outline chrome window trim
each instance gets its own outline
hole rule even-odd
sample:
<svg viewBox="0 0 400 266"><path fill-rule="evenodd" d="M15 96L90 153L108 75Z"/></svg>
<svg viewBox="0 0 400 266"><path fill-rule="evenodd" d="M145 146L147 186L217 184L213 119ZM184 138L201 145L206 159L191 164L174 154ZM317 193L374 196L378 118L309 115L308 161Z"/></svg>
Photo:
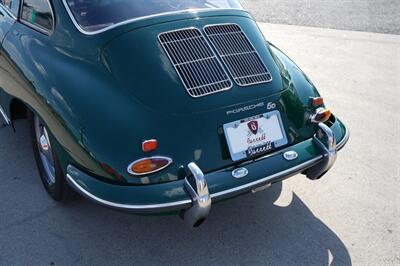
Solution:
<svg viewBox="0 0 400 266"><path fill-rule="evenodd" d="M11 121L5 112L1 105L0 106L0 113L3 117L5 121L7 124L7 125L11 125Z"/></svg>
<svg viewBox="0 0 400 266"><path fill-rule="evenodd" d="M196 13L206 11L218 11L237 10L244 11L248 13L246 10L238 8L213 8L195 9L191 9L176 11L167 12L161 13L130 19L117 23L96 31L87 31L82 28L76 20L66 0L62 0L62 1L67 12L70 18L77 29L77 30L83 34L88 35L96 35L123 25L125 25L136 21L140 21L152 18L165 16L168 15L187 13Z"/></svg>
<svg viewBox="0 0 400 266"><path fill-rule="evenodd" d="M246 84L246 85L239 84L234 77L233 73L230 70L227 64L222 60L227 69L227 70L235 83L237 85L240 87L246 87L261 84L270 83L273 81L273 77L271 71L270 71L260 55L257 49L256 49L248 36L239 24L235 23L219 23L215 24L211 24L203 26L203 31L208 40L220 58L222 58L222 56L218 51L215 45L208 34L207 35L206 29L209 27L221 25L221 26L226 25L235 25L240 28L241 31L245 36L254 51L258 57L265 68L267 72L271 77L269 80L265 81L255 82Z"/></svg>
<svg viewBox="0 0 400 266"><path fill-rule="evenodd" d="M17 16L14 14L12 12L9 8L5 6L1 3L0 2L0 6L13 20L17 20Z"/></svg>
<svg viewBox="0 0 400 266"><path fill-rule="evenodd" d="M19 21L23 24L39 32L47 35L51 35L54 31L55 25L55 17L53 9L53 4L52 6L51 0L45 0L48 4L50 8L51 14L53 21L52 25L52 29L50 30L40 26L32 23L22 18L23 5L24 5L25 0L21 0L21 5L19 15Z"/></svg>
<svg viewBox="0 0 400 266"><path fill-rule="evenodd" d="M164 51L168 57L175 70L187 92L192 98L200 98L206 96L212 95L218 93L231 90L233 87L233 83L227 71L219 57L212 47L202 31L196 27L186 27L188 28L183 28L169 31L160 33L158 34L158 38L159 42L163 48ZM215 58L218 62L226 76L228 81L230 82L230 86L224 89L223 89L216 91L202 94L202 95L195 96L188 92L188 90L185 85L185 83L176 66L173 62L173 61L170 55L165 48L161 41L160 36L164 34L182 31L185 30L190 30L193 29L198 30L201 35Z"/></svg>

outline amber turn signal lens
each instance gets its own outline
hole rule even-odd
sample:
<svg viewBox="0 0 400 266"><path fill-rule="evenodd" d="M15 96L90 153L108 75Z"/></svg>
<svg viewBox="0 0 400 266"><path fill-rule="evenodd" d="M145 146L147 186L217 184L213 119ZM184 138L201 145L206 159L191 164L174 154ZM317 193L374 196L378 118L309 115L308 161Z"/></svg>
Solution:
<svg viewBox="0 0 400 266"><path fill-rule="evenodd" d="M143 152L151 152L156 150L158 146L158 141L155 139L151 139L153 140L147 140L142 143L142 148Z"/></svg>
<svg viewBox="0 0 400 266"><path fill-rule="evenodd" d="M311 98L312 105L315 107L319 107L323 105L324 103L324 101L322 97L314 97L316 98Z"/></svg>
<svg viewBox="0 0 400 266"><path fill-rule="evenodd" d="M134 162L128 166L128 171L131 175L135 175L138 176L151 174L162 170L169 166L172 162L172 159L171 159L167 157L152 157L148 158L145 158L138 160Z"/></svg>
<svg viewBox="0 0 400 266"><path fill-rule="evenodd" d="M320 110L319 108L313 116L312 114L311 121L314 123L322 123L328 121L331 116L331 111L328 109L320 108Z"/></svg>

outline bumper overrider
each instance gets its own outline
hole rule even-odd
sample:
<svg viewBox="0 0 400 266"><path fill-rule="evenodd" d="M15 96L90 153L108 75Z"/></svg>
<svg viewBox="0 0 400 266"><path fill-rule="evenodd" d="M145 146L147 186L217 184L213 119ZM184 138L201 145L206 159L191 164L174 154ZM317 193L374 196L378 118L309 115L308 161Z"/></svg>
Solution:
<svg viewBox="0 0 400 266"><path fill-rule="evenodd" d="M191 175L182 180L167 183L143 186L122 186L105 183L86 174L70 165L67 170L67 182L81 194L99 204L112 208L139 214L174 212L183 212L182 216L187 224L191 226L199 226L207 217L211 209L212 203L249 192L256 192L264 189L278 182L300 173L305 174L310 180L316 180L320 178L332 167L336 160L338 150L344 147L349 138L349 132L341 123L337 122L333 129L322 123L318 124L318 130L313 138L299 143L283 150L258 159L243 163L241 165L205 174L194 162L187 165ZM232 171L242 168L249 174L242 178L233 178ZM286 160L283 155L288 152L293 152L299 155L293 160ZM341 136L336 138L334 132Z"/></svg>

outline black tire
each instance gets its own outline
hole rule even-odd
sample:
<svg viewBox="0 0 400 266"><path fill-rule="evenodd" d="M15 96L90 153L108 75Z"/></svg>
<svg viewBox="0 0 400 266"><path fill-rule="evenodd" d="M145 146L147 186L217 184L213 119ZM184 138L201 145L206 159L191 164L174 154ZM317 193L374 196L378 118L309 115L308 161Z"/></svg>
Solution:
<svg viewBox="0 0 400 266"><path fill-rule="evenodd" d="M53 182L49 182L49 177L46 172L44 164L41 158L39 144L37 140L37 134L35 128L35 116L37 116L30 111L28 113L28 118L31 131L31 136L33 151L35 159L40 176L42 182L46 190L53 200L60 202L66 202L76 197L76 193L68 184L66 180L65 176L63 172L57 155L53 148L51 150L52 158L54 162L54 173Z"/></svg>

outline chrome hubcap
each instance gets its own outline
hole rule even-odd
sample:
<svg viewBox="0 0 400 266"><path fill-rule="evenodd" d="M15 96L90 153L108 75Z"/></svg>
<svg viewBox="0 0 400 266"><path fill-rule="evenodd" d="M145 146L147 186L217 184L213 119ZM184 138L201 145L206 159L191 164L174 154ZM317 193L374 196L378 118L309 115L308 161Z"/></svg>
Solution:
<svg viewBox="0 0 400 266"><path fill-rule="evenodd" d="M53 155L49 138L48 133L46 128L36 115L34 120L35 124L35 131L36 139L39 150L40 159L44 169L45 173L46 180L49 185L53 185L55 182L55 167Z"/></svg>

